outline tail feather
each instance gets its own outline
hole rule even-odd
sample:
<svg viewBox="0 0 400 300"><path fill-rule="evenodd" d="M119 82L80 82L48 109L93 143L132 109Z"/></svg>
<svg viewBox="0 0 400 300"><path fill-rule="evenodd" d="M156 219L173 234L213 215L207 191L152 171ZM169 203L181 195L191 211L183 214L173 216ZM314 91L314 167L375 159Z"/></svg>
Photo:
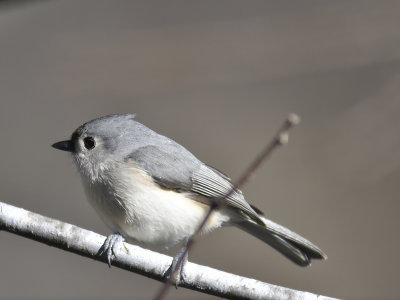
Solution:
<svg viewBox="0 0 400 300"><path fill-rule="evenodd" d="M327 259L327 256L315 245L306 239L286 228L264 217L261 217L265 224L265 226L260 225L250 220L242 221L235 224L236 226L254 236L265 242L295 263L301 266L306 266L310 265L312 259Z"/></svg>

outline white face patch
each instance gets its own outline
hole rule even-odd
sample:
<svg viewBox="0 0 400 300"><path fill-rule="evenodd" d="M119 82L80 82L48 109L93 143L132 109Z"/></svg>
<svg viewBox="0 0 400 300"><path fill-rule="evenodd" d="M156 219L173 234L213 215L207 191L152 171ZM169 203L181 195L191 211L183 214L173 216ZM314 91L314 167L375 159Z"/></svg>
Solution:
<svg viewBox="0 0 400 300"><path fill-rule="evenodd" d="M72 154L73 161L78 170L80 174L88 180L94 183L97 181L102 180L102 175L106 173L107 170L111 167L113 167L112 162L105 159L103 160L99 160L96 155L88 152L88 150L79 150L75 153ZM92 151L98 151L97 150Z"/></svg>

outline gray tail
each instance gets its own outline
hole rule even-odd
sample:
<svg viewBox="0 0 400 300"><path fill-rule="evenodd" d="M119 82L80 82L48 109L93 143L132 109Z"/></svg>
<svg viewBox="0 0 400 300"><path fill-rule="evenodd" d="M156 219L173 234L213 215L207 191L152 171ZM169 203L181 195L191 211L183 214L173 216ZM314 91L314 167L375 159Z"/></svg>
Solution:
<svg viewBox="0 0 400 300"><path fill-rule="evenodd" d="M236 226L259 239L268 244L289 259L298 265L303 266L309 266L312 259L327 259L327 256L315 245L306 239L286 228L274 222L263 217L260 218L265 222L265 226L260 225L252 221L242 221L235 224Z"/></svg>

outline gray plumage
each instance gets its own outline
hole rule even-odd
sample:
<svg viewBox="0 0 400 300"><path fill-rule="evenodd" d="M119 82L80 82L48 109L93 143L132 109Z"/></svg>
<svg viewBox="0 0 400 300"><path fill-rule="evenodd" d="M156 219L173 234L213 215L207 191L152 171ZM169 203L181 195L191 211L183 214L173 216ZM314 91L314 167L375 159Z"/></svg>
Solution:
<svg viewBox="0 0 400 300"><path fill-rule="evenodd" d="M143 125L135 121L132 113L122 115L112 115L97 119L84 124L73 133L68 147L59 143L68 143L68 141L61 142L54 145L57 149L79 152L76 147L82 147L80 140L84 137L95 137L97 150L91 153L91 162L77 159L83 174L94 182L102 182L101 177L113 172L109 170L124 162L128 164L132 162L147 174L157 184L165 189L194 196L193 200L198 195L210 201L222 198L232 189L232 184L227 176L215 169L204 164L185 148L167 137L160 135ZM240 190L236 190L225 201L225 206L220 209L229 215L229 225L233 225L251 234L269 244L295 263L302 266L309 265L312 258L325 259L326 255L315 245L290 230L267 219L262 215L260 210L249 205Z"/></svg>

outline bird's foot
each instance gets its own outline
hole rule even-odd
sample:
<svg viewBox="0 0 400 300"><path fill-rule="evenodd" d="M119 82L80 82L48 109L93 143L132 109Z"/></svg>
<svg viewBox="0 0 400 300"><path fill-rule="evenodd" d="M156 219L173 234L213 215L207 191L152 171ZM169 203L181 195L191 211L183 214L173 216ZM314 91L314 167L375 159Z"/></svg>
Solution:
<svg viewBox="0 0 400 300"><path fill-rule="evenodd" d="M98 255L101 256L106 256L107 264L108 262L109 267L111 267L112 258L117 256L116 254L118 247L124 240L123 236L119 233L113 233L107 237L105 241L98 251Z"/></svg>
<svg viewBox="0 0 400 300"><path fill-rule="evenodd" d="M178 264L182 256L185 252L186 251L186 247L182 247L179 251L175 257L174 257L172 262L170 266L166 272L164 274L164 278L167 280L171 280L172 284L173 282L176 288L177 288L179 284L186 280L185 279L184 267L188 261L188 255L187 251L180 263L179 267L177 267Z"/></svg>

